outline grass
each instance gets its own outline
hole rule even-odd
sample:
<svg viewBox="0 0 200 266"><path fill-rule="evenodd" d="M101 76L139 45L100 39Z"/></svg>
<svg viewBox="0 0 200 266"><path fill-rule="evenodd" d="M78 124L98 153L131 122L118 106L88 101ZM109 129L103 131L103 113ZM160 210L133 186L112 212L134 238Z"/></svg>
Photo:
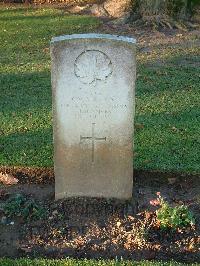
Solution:
<svg viewBox="0 0 200 266"><path fill-rule="evenodd" d="M95 265L100 266L180 266L189 265L194 266L200 264L188 264L173 262L152 262L148 261L140 262L120 261L112 260L114 261L99 260L101 261L89 260L76 260L72 259L60 260L53 260L37 259L33 260L27 259L20 259L16 260L6 259L0 259L0 266L47 266L45 265L52 266L91 266Z"/></svg>
<svg viewBox="0 0 200 266"><path fill-rule="evenodd" d="M86 16L67 16L61 10L51 9L16 9L11 8L7 9L0 9L1 30L0 39L1 37L0 67L1 77L0 81L1 97L0 115L1 127L1 144L0 165L52 166L52 156L53 149L52 144L52 123L51 100L50 65L49 43L52 37L63 34L68 34L94 31L99 24L97 19Z"/></svg>
<svg viewBox="0 0 200 266"><path fill-rule="evenodd" d="M165 59L165 64L157 67L142 63L138 70L139 76L137 82L137 97L136 122L144 126L136 131L136 139L135 143L137 156L136 159L136 166L145 169L156 169L165 171L188 172L199 172L200 168L200 140L199 136L200 126L200 92L199 75L196 66L184 65L176 61L183 59L188 57L188 61L196 61L200 56L194 54L184 54L185 50L181 55ZM154 62L152 58L152 64Z"/></svg>
<svg viewBox="0 0 200 266"><path fill-rule="evenodd" d="M1 94L0 111L1 126L0 131L0 165L28 166L49 167L53 166L52 123L51 98L50 65L49 42L53 36L76 33L92 32L96 31L100 23L97 19L86 16L77 16L67 15L58 9L42 8L37 9L25 8L1 8L0 13L1 28L0 35L0 90ZM134 166L139 169L150 169L182 172L199 173L200 161L200 90L199 75L197 69L198 62L200 55L199 49L194 47L186 48L165 48L155 50L151 54L138 54L138 77L136 87L137 104L136 108L135 157Z"/></svg>

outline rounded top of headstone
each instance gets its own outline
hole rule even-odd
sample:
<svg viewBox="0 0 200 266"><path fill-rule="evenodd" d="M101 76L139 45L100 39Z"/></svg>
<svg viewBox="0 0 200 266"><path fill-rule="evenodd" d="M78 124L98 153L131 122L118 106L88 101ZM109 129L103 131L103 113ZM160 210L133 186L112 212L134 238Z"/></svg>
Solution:
<svg viewBox="0 0 200 266"><path fill-rule="evenodd" d="M68 40L83 39L102 39L111 40L120 41L124 42L131 43L135 44L137 39L125 36L121 36L108 34L102 34L90 33L88 34L80 34L64 35L52 38L51 43L55 43L56 42Z"/></svg>

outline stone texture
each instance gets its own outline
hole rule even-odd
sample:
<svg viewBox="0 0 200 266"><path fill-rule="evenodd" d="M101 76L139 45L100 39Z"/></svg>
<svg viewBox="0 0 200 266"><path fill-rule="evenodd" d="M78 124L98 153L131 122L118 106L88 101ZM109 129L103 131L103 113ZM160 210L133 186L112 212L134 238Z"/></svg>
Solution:
<svg viewBox="0 0 200 266"><path fill-rule="evenodd" d="M61 36L53 39L51 43L52 70L53 103L54 125L54 137L55 193L56 199L74 196L82 196L127 199L132 197L133 175L133 134L135 71L135 40L130 38L108 35L84 34L82 35L75 35Z"/></svg>

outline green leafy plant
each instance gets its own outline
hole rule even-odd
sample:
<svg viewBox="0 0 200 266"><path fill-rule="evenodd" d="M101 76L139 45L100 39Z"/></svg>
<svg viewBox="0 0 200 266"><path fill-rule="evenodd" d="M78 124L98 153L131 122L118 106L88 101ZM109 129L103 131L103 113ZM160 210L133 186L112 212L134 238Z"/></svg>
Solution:
<svg viewBox="0 0 200 266"><path fill-rule="evenodd" d="M149 204L156 206L160 206L160 207L156 212L157 219L159 223L161 229L170 229L168 228L176 229L194 225L195 224L195 220L192 213L191 212L188 208L187 206L183 205L172 207L170 206L168 202L164 200L164 199L160 194L160 192L156 192L158 197L156 200L152 200Z"/></svg>
<svg viewBox="0 0 200 266"><path fill-rule="evenodd" d="M12 197L13 198L8 199L4 206L4 211L6 215L10 217L13 217L18 216L16 217L21 217L26 220L36 220L44 217L46 213L45 209L40 206L36 203L34 199L29 199L23 195L21 194L17 194Z"/></svg>

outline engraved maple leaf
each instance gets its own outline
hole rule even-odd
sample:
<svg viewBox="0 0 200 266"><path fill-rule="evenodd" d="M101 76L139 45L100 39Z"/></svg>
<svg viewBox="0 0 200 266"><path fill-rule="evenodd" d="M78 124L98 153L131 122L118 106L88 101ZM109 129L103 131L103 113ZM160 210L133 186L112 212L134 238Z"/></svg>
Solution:
<svg viewBox="0 0 200 266"><path fill-rule="evenodd" d="M75 74L83 83L90 84L94 83L95 85L97 80L101 80L105 81L107 77L111 75L112 73L112 64L108 56L103 53L99 51L87 51L83 53L77 58L77 59L75 63Z"/></svg>

